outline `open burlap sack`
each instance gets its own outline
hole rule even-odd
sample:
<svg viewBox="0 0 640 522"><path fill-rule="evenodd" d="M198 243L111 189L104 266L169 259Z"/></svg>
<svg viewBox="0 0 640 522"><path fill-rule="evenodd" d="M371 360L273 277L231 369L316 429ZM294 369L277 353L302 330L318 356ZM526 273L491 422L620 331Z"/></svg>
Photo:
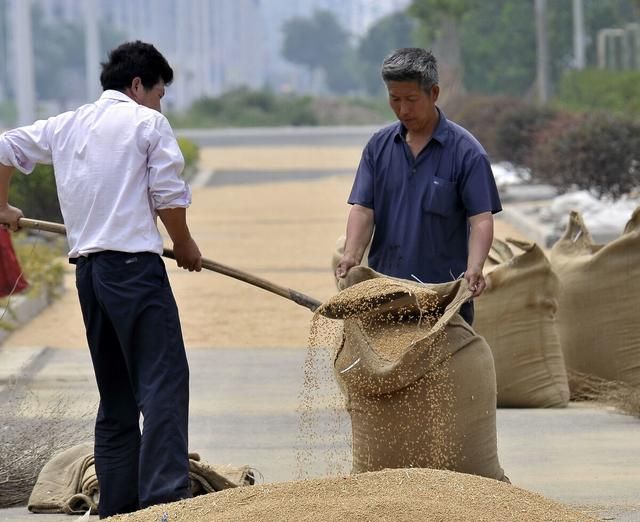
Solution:
<svg viewBox="0 0 640 522"><path fill-rule="evenodd" d="M498 392L497 403L499 407L566 407L570 396L565 365L556 324L556 314L558 305L559 281L542 249L537 244L508 239L508 243L494 239L485 272L487 287L481 296L474 300L475 307L474 330L485 338L494 356ZM515 255L509 243L521 251Z"/></svg>
<svg viewBox="0 0 640 522"><path fill-rule="evenodd" d="M366 267L354 267L340 283L345 289L323 305L318 312L327 316L344 319L344 338L334 360L334 373L346 400L347 409L351 417L353 440L353 473L389 468L420 467L453 470L507 481L498 460L496 433L496 389L493 359L488 346L457 313L460 307L471 295L464 280L438 285L422 285L385 277Z"/></svg>
<svg viewBox="0 0 640 522"><path fill-rule="evenodd" d="M568 227L563 236L552 248L550 258L553 269L560 279L561 287L558 314L558 330L567 368L607 379L627 382L635 386L640 386L640 322L638 318L638 308L640 304L640 207L634 212L620 237L603 246L594 244L579 212L570 212Z"/></svg>

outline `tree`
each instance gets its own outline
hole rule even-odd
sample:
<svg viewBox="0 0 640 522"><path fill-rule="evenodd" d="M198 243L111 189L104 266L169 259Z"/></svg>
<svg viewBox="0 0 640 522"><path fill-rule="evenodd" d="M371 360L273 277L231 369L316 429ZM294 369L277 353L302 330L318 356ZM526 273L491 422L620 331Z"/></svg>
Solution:
<svg viewBox="0 0 640 522"><path fill-rule="evenodd" d="M416 27L416 21L404 12L399 12L382 18L372 26L359 42L358 51L362 81L367 92L372 95L376 95L380 93L383 87L380 75L380 67L383 60L393 50L404 47L412 47L416 45L414 31Z"/></svg>
<svg viewBox="0 0 640 522"><path fill-rule="evenodd" d="M282 52L284 57L291 62L308 68L311 73L319 69L324 71L328 87L335 92L344 93L354 89L357 85L354 51L349 41L349 35L342 27L333 13L325 10L316 10L311 18L293 18L286 21L283 26L284 40Z"/></svg>
<svg viewBox="0 0 640 522"><path fill-rule="evenodd" d="M533 3L531 0L501 0L487 3L462 23L461 40L466 88L471 91L486 94L503 94L519 96L527 93L535 81L536 67L536 48Z"/></svg>
<svg viewBox="0 0 640 522"><path fill-rule="evenodd" d="M440 64L440 70L445 80L449 85L447 90L451 93L463 88L463 82L462 51L460 41L460 26L463 20L479 9L491 3L478 0L413 0L409 8L409 13L420 21L423 27L423 36L428 42L432 42L434 53Z"/></svg>
<svg viewBox="0 0 640 522"><path fill-rule="evenodd" d="M533 0L496 0L480 3L473 0L414 0L409 12L420 21L422 35L432 42L439 31L444 32L443 20L449 19L456 22L457 45L452 35L450 49L455 50L458 45L464 76L464 87L469 91L490 94L527 95L535 81L536 50ZM547 31L549 38L550 69L552 86L557 83L573 61L572 3L568 1L547 2ZM634 7L640 0L584 0L584 11L586 34L590 36L586 50L587 63L595 63L595 41L598 30L607 27L620 27L634 19ZM436 45L436 56L443 65L455 58L448 58Z"/></svg>

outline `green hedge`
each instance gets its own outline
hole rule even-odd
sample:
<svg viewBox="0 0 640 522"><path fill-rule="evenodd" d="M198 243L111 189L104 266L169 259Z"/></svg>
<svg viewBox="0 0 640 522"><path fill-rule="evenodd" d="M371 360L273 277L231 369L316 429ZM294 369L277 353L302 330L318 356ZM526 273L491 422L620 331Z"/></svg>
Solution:
<svg viewBox="0 0 640 522"><path fill-rule="evenodd" d="M278 96L269 91L252 91L246 88L240 88L228 92L216 98L204 98L196 101L186 113L180 114L170 114L169 118L174 128L187 127L229 127L299 125L317 125L317 119L311 106L312 99L308 97L301 97L293 95Z"/></svg>
<svg viewBox="0 0 640 522"><path fill-rule="evenodd" d="M562 79L557 90L556 101L559 106L568 110L577 111L588 111L597 110L608 111L620 114L640 116L640 71L618 71L595 69L588 69L581 71L573 71L566 74Z"/></svg>

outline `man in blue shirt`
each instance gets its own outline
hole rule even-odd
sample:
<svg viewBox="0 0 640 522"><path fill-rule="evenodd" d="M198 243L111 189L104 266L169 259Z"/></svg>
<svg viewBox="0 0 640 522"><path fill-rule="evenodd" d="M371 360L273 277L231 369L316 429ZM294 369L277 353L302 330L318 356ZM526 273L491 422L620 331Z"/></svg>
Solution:
<svg viewBox="0 0 640 522"><path fill-rule="evenodd" d="M429 283L444 283L464 276L475 298L486 288L482 270L493 239L493 215L502 209L487 153L479 143L468 131L448 120L436 104L439 92L436 58L424 49L407 48L397 50L384 59L381 72L389 94L389 103L399 121L376 132L365 147L348 202L353 205L348 218L344 253L336 270L337 277L344 277L350 268L360 263L370 241L369 266L385 275ZM473 305L470 301L462 307L461 314L470 325L473 320Z"/></svg>

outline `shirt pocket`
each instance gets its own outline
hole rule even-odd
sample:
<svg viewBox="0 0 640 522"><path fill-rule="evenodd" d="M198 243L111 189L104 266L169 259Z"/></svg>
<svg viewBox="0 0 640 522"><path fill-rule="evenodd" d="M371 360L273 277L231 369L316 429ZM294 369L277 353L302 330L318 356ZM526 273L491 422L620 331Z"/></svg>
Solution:
<svg viewBox="0 0 640 522"><path fill-rule="evenodd" d="M452 215L459 208L459 202L457 184L453 182L439 178L434 176L430 182L428 189L422 203L422 207L424 212L430 213L445 217Z"/></svg>

